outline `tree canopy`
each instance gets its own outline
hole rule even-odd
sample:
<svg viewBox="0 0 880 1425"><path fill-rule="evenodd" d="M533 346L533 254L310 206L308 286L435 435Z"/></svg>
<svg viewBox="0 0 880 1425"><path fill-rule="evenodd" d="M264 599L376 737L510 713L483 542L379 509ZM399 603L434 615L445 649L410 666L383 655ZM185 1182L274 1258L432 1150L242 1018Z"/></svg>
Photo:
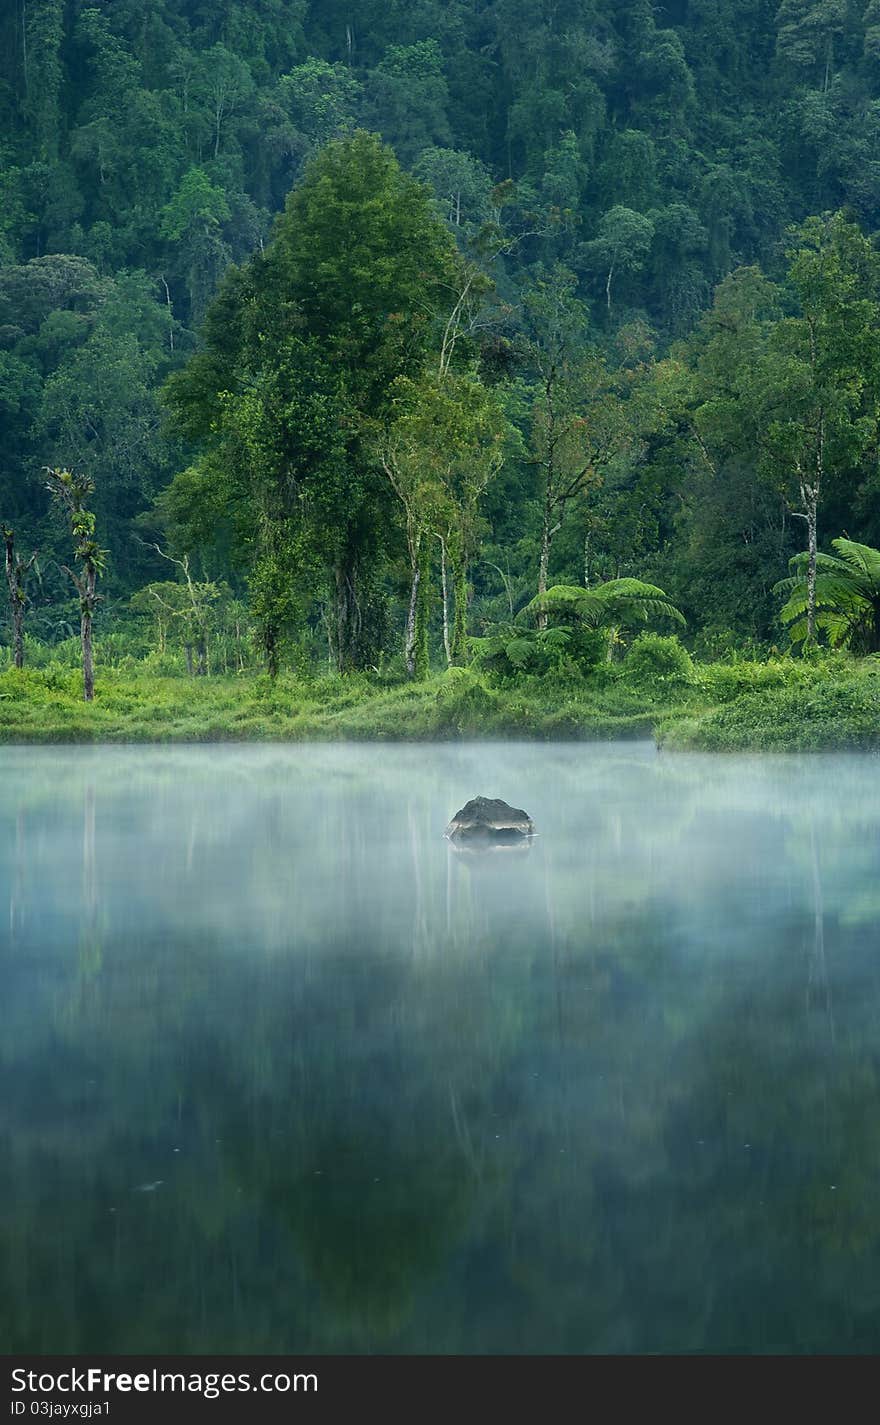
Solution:
<svg viewBox="0 0 880 1425"><path fill-rule="evenodd" d="M422 551L430 656L440 659L553 585L589 587L619 577L657 582L687 617L688 637L708 648L745 638L769 645L783 637L774 588L802 547L816 559L840 531L873 547L880 539L877 465L880 10L821 0L655 7L602 0L424 0L405 6L310 0L94 4L30 0L0 16L0 519L44 559L32 602L46 629L66 622L65 530L46 499L43 466L71 467L93 480L96 527L108 552L101 621L121 617L134 593L169 577L155 545L250 603L272 667L292 640L312 663L329 654L339 668L372 667L406 647L413 585L406 507L382 463L395 422L442 426L438 403L458 403L457 458L473 470L469 495L434 503ZM422 494L434 481L427 452Z"/></svg>

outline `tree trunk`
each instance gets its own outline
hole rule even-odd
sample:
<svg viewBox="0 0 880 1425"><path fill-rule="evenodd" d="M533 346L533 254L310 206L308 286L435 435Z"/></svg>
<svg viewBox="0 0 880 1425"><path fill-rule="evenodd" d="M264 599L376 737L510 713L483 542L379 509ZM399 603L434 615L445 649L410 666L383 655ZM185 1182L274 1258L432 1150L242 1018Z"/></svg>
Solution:
<svg viewBox="0 0 880 1425"><path fill-rule="evenodd" d="M337 670L342 673L362 666L360 639L362 624L360 603L358 597L358 575L356 559L347 551L335 567L336 603L335 625Z"/></svg>
<svg viewBox="0 0 880 1425"><path fill-rule="evenodd" d="M815 641L816 609L817 534L817 508L818 502L815 490L810 490L806 506L808 533L807 603L807 644L812 645Z"/></svg>
<svg viewBox="0 0 880 1425"><path fill-rule="evenodd" d="M21 670L24 666L24 649L23 618L24 610L22 602L15 600L12 608L13 630L13 659L15 668Z"/></svg>
<svg viewBox="0 0 880 1425"><path fill-rule="evenodd" d="M819 501L824 467L825 411L820 411L817 426L812 481L801 478L801 493L808 530L807 605L807 633L805 647L815 643L816 611L817 534Z"/></svg>
<svg viewBox="0 0 880 1425"><path fill-rule="evenodd" d="M428 677L430 671L429 648L430 588L430 547L427 541L422 541L420 545L418 592L415 611L413 673L414 680L421 681Z"/></svg>
<svg viewBox="0 0 880 1425"><path fill-rule="evenodd" d="M468 653L467 612L467 566L463 557L459 557L454 564L453 574L455 597L455 606L452 645L452 660L459 665L467 661Z"/></svg>
<svg viewBox="0 0 880 1425"><path fill-rule="evenodd" d="M94 699L94 672L92 638L92 610L84 600L81 617L81 635L84 699L87 703Z"/></svg>
<svg viewBox="0 0 880 1425"><path fill-rule="evenodd" d="M169 321L168 325L170 350L173 355L174 351L174 339L173 316L173 310L169 287L163 274L160 280L162 281L166 295L166 301Z"/></svg>
<svg viewBox="0 0 880 1425"><path fill-rule="evenodd" d="M78 583L80 595L82 664L83 676L83 693L85 702L91 702L94 697L94 666L92 637L93 617L98 601L96 593L97 569L89 558L85 563L84 571Z"/></svg>
<svg viewBox="0 0 880 1425"><path fill-rule="evenodd" d="M343 673L346 667L348 632L347 609L347 602L345 586L345 570L341 565L337 565L334 572L336 590L335 609L335 656L337 672Z"/></svg>
<svg viewBox="0 0 880 1425"><path fill-rule="evenodd" d="M13 660L15 668L20 669L24 667L24 647L23 626L25 601L22 586L22 573L16 562L14 552L14 533L7 529L4 533L5 543L5 566L9 591L13 632Z"/></svg>
<svg viewBox="0 0 880 1425"><path fill-rule="evenodd" d="M411 553L411 591L405 633L405 660L407 675L410 679L414 679L416 674L416 631L421 573L419 562L419 541L417 540Z"/></svg>
<svg viewBox="0 0 880 1425"><path fill-rule="evenodd" d="M193 649L192 645L189 643L185 643L185 654L187 673L190 677L194 676Z"/></svg>
<svg viewBox="0 0 880 1425"><path fill-rule="evenodd" d="M206 676L207 670L207 649L205 637L201 637L196 644L197 660L197 665L196 672L197 676Z"/></svg>
<svg viewBox="0 0 880 1425"><path fill-rule="evenodd" d="M547 591L549 558L552 535L549 504L545 504L544 518L542 524L541 552L540 557L538 585L538 596L542 597ZM537 616L537 626L540 631L547 628L547 613L542 611Z"/></svg>
<svg viewBox="0 0 880 1425"><path fill-rule="evenodd" d="M447 665L451 667L453 660L452 649L450 639L448 600L447 561L446 543L442 536L438 536L441 548L441 578L442 600L443 635L444 647Z"/></svg>
<svg viewBox="0 0 880 1425"><path fill-rule="evenodd" d="M25 98L29 97L29 70L27 41L28 25L27 7L26 0L22 0L21 9L21 33L22 55L23 86Z"/></svg>
<svg viewBox="0 0 880 1425"><path fill-rule="evenodd" d="M277 678L279 670L279 655L280 639L278 627L273 624L268 624L263 627L262 636L268 672L271 679ZM190 651L190 673L192 670Z"/></svg>

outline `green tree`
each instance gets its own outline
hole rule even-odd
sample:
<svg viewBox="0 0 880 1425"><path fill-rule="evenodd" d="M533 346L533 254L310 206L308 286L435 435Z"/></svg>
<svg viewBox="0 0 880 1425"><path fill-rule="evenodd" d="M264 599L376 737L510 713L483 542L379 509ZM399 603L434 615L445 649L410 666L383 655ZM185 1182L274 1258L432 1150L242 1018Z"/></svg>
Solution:
<svg viewBox="0 0 880 1425"><path fill-rule="evenodd" d="M794 512L807 525L807 643L814 641L816 623L816 580L819 514L827 480L837 480L863 458L876 442L880 412L880 256L856 226L838 214L809 219L794 233L795 245L789 252L789 283L799 305L799 314L781 319L773 332L770 359L763 372L765 409L767 421L765 459L785 484L794 483L799 506Z"/></svg>
<svg viewBox="0 0 880 1425"><path fill-rule="evenodd" d="M376 652L375 583L382 551L389 539L389 488L373 457L373 430L389 414L391 388L400 376L416 377L441 338L440 315L458 285L459 262L451 236L433 212L427 191L402 172L392 153L374 136L361 132L329 144L308 163L267 248L230 281L208 318L205 350L171 383L170 397L185 430L200 436L208 450L225 446L240 505L251 507L251 566L257 569L263 549L271 579L260 579L265 615L281 610L290 588L310 570L321 581L329 574L330 630L337 666L342 670L371 664Z"/></svg>
<svg viewBox="0 0 880 1425"><path fill-rule="evenodd" d="M410 596L405 638L405 661L410 678L426 674L427 620L430 606L427 594L433 538L440 544L443 629L447 663L463 661L467 651L467 571L475 540L481 497L502 463L505 422L497 403L473 374L448 372L437 377L433 372L419 380L401 379L394 388L395 414L378 442L381 465L403 507L410 566ZM455 601L454 625L450 633L447 568L451 565Z"/></svg>
<svg viewBox="0 0 880 1425"><path fill-rule="evenodd" d="M0 535L3 539L5 550L5 572L8 586L13 638L13 661L16 668L21 669L24 665L24 614L27 603L27 584L28 576L37 559L37 553L33 552L28 560L15 552L14 530L6 526L0 526Z"/></svg>
<svg viewBox="0 0 880 1425"><path fill-rule="evenodd" d="M21 11L21 41L24 112L31 125L34 137L35 156L42 161L51 162L57 155L62 126L60 102L63 79L62 48L64 37L64 0L27 0Z"/></svg>
<svg viewBox="0 0 880 1425"><path fill-rule="evenodd" d="M596 238L584 245L584 256L589 264L599 269L604 275L604 287L608 314L612 309L612 292L615 276L642 271L654 236L654 225L650 217L618 204L601 217Z"/></svg>
<svg viewBox="0 0 880 1425"><path fill-rule="evenodd" d="M203 145L209 149L214 159L218 159L231 118L250 100L254 88L252 75L247 63L223 44L215 44L200 57L192 87L196 110L203 126L199 135L199 157L201 161Z"/></svg>
<svg viewBox="0 0 880 1425"><path fill-rule="evenodd" d="M94 665L92 635L93 618L101 597L96 591L97 579L104 567L105 554L95 540L95 516L86 506L94 490L94 484L88 476L75 474L68 469L46 467L47 489L68 519L74 543L74 555L81 569L76 573L67 566L63 566L77 591L80 600L83 685L84 701L91 702L94 697Z"/></svg>
<svg viewBox="0 0 880 1425"><path fill-rule="evenodd" d="M526 399L526 421L531 463L538 473L538 495L541 511L540 551L538 573L538 596L547 591L552 544L576 502L581 502L602 477L603 470L634 440L634 432L622 389L600 353L585 345L587 318L585 308L575 294L575 276L564 268L558 268L526 294L525 304L530 331L526 353L530 378Z"/></svg>
<svg viewBox="0 0 880 1425"><path fill-rule="evenodd" d="M224 225L232 216L225 192L213 182L202 167L193 166L184 175L176 192L161 213L160 235L174 245L185 274L192 324L197 325L204 314L208 302L231 256L223 231Z"/></svg>
<svg viewBox="0 0 880 1425"><path fill-rule="evenodd" d="M822 73L823 89L828 90L834 65L834 40L844 29L847 18L847 0L782 0L777 17L777 53L780 58L800 70L812 75Z"/></svg>
<svg viewBox="0 0 880 1425"><path fill-rule="evenodd" d="M681 612L659 587L631 578L606 581L589 589L576 586L556 585L531 601L523 612L525 617L532 616L537 622L549 614L562 621L579 621L593 628L625 625L630 626L642 624L653 618L668 619L683 625L685 621Z"/></svg>
<svg viewBox="0 0 880 1425"><path fill-rule="evenodd" d="M478 231L493 215L492 197L493 185L491 173L481 161L469 153L458 150L431 146L423 149L413 169L415 176L433 188L441 215L455 229L469 234Z"/></svg>
<svg viewBox="0 0 880 1425"><path fill-rule="evenodd" d="M428 147L449 145L452 135L447 115L448 89L444 75L442 54L436 39L425 39L411 45L391 45L380 63L370 73L365 98L365 113L368 124L382 133L403 162L410 164L420 151Z"/></svg>
<svg viewBox="0 0 880 1425"><path fill-rule="evenodd" d="M158 650L164 654L169 629L176 632L183 646L188 676L206 676L209 672L209 640L214 626L217 606L225 594L224 588L214 581L193 579L190 569L190 561L187 555L178 561L154 545L158 554L176 565L182 577L179 581L153 581L132 596L130 603L134 612L151 614L156 622Z"/></svg>
<svg viewBox="0 0 880 1425"><path fill-rule="evenodd" d="M768 424L763 401L772 387L774 364L768 355L772 334L781 314L782 293L755 267L737 269L717 287L712 307L671 365L666 405L671 414L671 433L654 446L653 458L672 498L669 547L659 564L658 579L671 587L691 618L711 629L771 638L777 607L772 591L793 549L791 523L779 479L763 458Z"/></svg>
<svg viewBox="0 0 880 1425"><path fill-rule="evenodd" d="M260 124L262 146L272 163L272 198L277 194L281 202L304 164L321 146L353 129L361 100L362 85L347 66L310 56L306 61L280 76L272 90L260 96Z"/></svg>
<svg viewBox="0 0 880 1425"><path fill-rule="evenodd" d="M840 537L831 541L836 555L819 552L816 557L814 596L815 627L827 633L831 646L848 648L860 656L880 653L880 550ZM788 629L793 643L805 643L810 635L807 617L809 605L808 569L809 555L803 551L791 560L792 575L777 585L777 592L790 595L779 616Z"/></svg>

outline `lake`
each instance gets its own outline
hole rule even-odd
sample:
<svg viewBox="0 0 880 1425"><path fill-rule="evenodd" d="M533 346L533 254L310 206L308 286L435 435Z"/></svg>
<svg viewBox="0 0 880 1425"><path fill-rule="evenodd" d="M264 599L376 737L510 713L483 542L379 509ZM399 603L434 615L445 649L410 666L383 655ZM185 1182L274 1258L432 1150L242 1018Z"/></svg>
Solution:
<svg viewBox="0 0 880 1425"><path fill-rule="evenodd" d="M666 754L643 744L504 744L0 749L0 1351L58 1353L316 1353L873 1352L880 1350L880 763L868 756L736 757ZM529 849L467 856L442 838L449 817L475 794L504 798L532 814L540 833Z"/></svg>

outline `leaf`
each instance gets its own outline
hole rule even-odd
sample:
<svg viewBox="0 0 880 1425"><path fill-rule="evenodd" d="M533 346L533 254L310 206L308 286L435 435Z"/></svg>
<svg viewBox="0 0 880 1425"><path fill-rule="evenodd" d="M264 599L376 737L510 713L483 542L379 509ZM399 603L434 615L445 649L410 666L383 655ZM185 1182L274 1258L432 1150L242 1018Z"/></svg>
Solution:
<svg viewBox="0 0 880 1425"><path fill-rule="evenodd" d="M633 578L625 578L607 582L589 589L576 586L554 586L543 595L532 600L522 613L533 617L543 613L577 617L589 626L594 627L631 620L644 621L651 617L669 618L683 625L686 621L679 609L670 602L664 591L658 587Z"/></svg>
<svg viewBox="0 0 880 1425"><path fill-rule="evenodd" d="M531 639L524 637L512 639L506 646L505 651L507 658L514 668L520 669L524 668L534 651L534 643Z"/></svg>

